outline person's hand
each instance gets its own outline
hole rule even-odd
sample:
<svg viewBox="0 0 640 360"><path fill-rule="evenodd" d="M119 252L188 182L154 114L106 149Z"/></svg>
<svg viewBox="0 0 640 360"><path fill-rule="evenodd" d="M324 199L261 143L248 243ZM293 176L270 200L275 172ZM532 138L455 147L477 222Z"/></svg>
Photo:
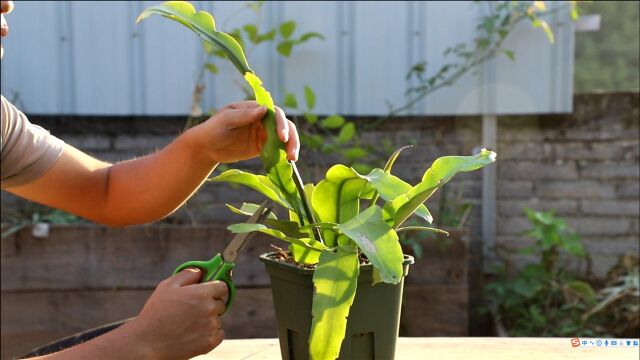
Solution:
<svg viewBox="0 0 640 360"><path fill-rule="evenodd" d="M227 105L205 122L189 130L197 140L199 144L208 154L211 158L220 163L228 163L248 159L258 156L266 138L266 133L261 121L268 110L254 101L244 101ZM299 139L294 123L288 120L282 110L277 107L275 108L277 131L280 140L286 143L287 159L292 160L297 160L299 149Z"/></svg>
<svg viewBox="0 0 640 360"><path fill-rule="evenodd" d="M197 284L202 272L196 269L188 268L161 282L146 303L137 318L132 321L131 328L140 346L145 346L152 359L187 359L202 354L207 353L220 344L224 337L220 315L224 312L228 290L225 283L216 281Z"/></svg>

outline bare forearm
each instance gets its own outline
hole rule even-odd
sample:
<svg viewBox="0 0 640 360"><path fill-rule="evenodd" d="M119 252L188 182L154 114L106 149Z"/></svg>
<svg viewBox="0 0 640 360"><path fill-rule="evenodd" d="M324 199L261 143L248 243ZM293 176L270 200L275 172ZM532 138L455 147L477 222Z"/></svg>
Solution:
<svg viewBox="0 0 640 360"><path fill-rule="evenodd" d="M34 358L31 360L70 360L93 359L98 360L121 359L125 360L150 359L155 358L152 354L151 349L140 339L136 338L135 332L131 328L133 323L128 323L108 333L86 342L59 352Z"/></svg>
<svg viewBox="0 0 640 360"><path fill-rule="evenodd" d="M115 164L110 167L107 174L106 199L104 212L108 217L107 224L118 226L150 222L166 216L181 206L200 186L213 170L217 164L210 156L202 152L202 147L196 146L190 132L186 132L172 143L158 152L139 158Z"/></svg>
<svg viewBox="0 0 640 360"><path fill-rule="evenodd" d="M157 220L175 211L193 194L210 174L218 162L234 162L252 158L259 155L259 150L266 137L260 122L267 108L257 106L254 102L242 102L227 106L212 118L186 132L171 144L154 154L112 165L94 158L67 144L58 161L43 175L29 183L7 189L12 193L39 203L64 210L99 223L116 226L144 223ZM281 140L287 142L288 159L296 159L299 144L295 126L284 117L284 113L277 109L278 133Z"/></svg>

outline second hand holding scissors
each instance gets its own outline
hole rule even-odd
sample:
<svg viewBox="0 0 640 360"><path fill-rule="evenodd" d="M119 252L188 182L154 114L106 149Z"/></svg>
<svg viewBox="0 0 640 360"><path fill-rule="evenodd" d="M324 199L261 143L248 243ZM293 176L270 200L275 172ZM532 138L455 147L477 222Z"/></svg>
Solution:
<svg viewBox="0 0 640 360"><path fill-rule="evenodd" d="M236 235L222 253L218 253L211 259L207 261L189 261L184 263L177 267L173 274L175 274L187 268L192 267L200 269L202 275L199 281L200 283L212 280L224 281L227 286L229 295L225 305L225 313L231 305L235 297L236 292L236 288L231 278L232 270L235 266L234 262L238 255L240 249L244 243L253 233L241 233ZM245 223L258 223L265 219L271 210L271 207L265 208L268 201L264 201L252 216Z"/></svg>

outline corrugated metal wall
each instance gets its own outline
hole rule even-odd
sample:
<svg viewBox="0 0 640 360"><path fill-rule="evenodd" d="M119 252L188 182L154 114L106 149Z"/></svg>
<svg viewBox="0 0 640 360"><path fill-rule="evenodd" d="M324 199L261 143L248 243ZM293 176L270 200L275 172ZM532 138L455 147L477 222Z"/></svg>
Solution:
<svg viewBox="0 0 640 360"><path fill-rule="evenodd" d="M200 43L194 34L175 23L156 16L135 25L135 18L145 8L158 2L37 1L16 3L16 9L6 17L10 27L10 36L2 41L6 51L2 63L2 92L9 100L17 95L25 112L41 114L163 115L188 113L195 79L204 58ZM259 45L248 56L250 63L279 102L286 90L301 95L306 83L317 92L317 112L362 115L386 114L385 100L397 105L403 102L407 85L405 75L410 66L425 59L433 71L445 62L442 53L447 47L473 39L476 24L486 5L469 2L423 2L407 1L385 2L335 2L269 2L264 5L262 24L265 29L290 18L297 21L299 31L318 31L326 37L325 41L313 40L296 48L290 58L280 58L272 44ZM469 74L450 87L434 93L414 108L413 114L543 113L571 111L573 72L573 27L567 15L556 15L549 20L556 33L556 45L549 44L543 32L524 23L508 39L506 46L516 53L516 63L503 56L483 66L476 75ZM207 77L204 108L217 107L244 98L237 85L242 78L231 66L219 61L220 75ZM227 30L254 20L252 11L236 11L246 3L194 1L195 8L210 11L216 18L219 30Z"/></svg>

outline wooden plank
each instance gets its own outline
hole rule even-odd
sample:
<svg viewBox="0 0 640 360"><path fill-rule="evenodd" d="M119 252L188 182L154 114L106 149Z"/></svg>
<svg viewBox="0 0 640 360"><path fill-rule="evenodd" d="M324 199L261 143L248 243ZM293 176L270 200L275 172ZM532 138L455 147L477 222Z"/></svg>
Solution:
<svg viewBox="0 0 640 360"><path fill-rule="evenodd" d="M468 271L467 270L468 249L466 233L462 232L451 231L449 237L440 237L436 239L427 239L421 241L423 252L422 258L416 258L414 264L410 266L408 275L405 280L405 284L439 285L458 286L467 286Z"/></svg>
<svg viewBox="0 0 640 360"><path fill-rule="evenodd" d="M437 359L460 360L474 359L507 360L517 359L522 360L565 360L569 359L592 360L610 359L623 360L639 359L639 347L603 347L575 348L571 347L569 338L443 338L439 337L431 338L402 338L398 339L396 350L396 359ZM219 360L256 359L280 359L280 351L277 339L252 339L250 340L233 340L225 341L218 347L208 354L193 358L199 360L215 359Z"/></svg>
<svg viewBox="0 0 640 360"><path fill-rule="evenodd" d="M2 294L1 309L1 359L23 354L58 339L106 324L135 316L140 310L152 292L147 290L132 290L94 291L57 291ZM237 338L276 337L277 333L270 288L257 288L255 289L238 289L237 297L232 307L223 319L227 339Z"/></svg>
<svg viewBox="0 0 640 360"><path fill-rule="evenodd" d="M13 291L55 289L65 289L154 288L158 282L169 276L178 265L188 260L205 260L222 251L231 238L231 234L221 225L199 226L175 226L153 225L119 229L91 226L53 226L48 239L34 238L28 228L2 241L0 253L1 265L2 292ZM259 254L273 250L269 244L284 245L277 240L258 234L246 243L239 256L233 274L235 283L239 286L268 286L269 280L263 265L258 259ZM25 264L38 264L38 266L25 266Z"/></svg>
<svg viewBox="0 0 640 360"><path fill-rule="evenodd" d="M153 289L157 283L171 274L177 265L187 260L206 259L221 251L232 236L223 225L193 226L165 225L135 226L123 229L89 226L52 226L49 238L34 238L28 228L3 240L0 245L2 292L54 289ZM410 267L407 283L430 284L467 285L467 242L453 234L449 237L451 244L443 248L439 241L423 241L424 256ZM233 275L237 286L269 286L270 282L263 265L258 259L259 254L273 250L269 244L286 245L281 242L263 235L257 235L247 242L240 255ZM39 264L32 267L25 267L24 264Z"/></svg>
<svg viewBox="0 0 640 360"><path fill-rule="evenodd" d="M401 315L400 336L464 336L468 334L468 289L464 287L444 286L416 286L405 286L404 293L403 306Z"/></svg>
<svg viewBox="0 0 640 360"><path fill-rule="evenodd" d="M149 295L151 291L61 291L57 292L45 292L10 294L3 293L1 297L1 338L2 358L21 355L60 338L102 325L130 317L137 314Z"/></svg>
<svg viewBox="0 0 640 360"><path fill-rule="evenodd" d="M2 358L23 354L35 348L69 335L136 315L152 292L148 290L78 290L11 293L2 293L1 302ZM439 286L406 286L405 290L403 311L401 319L401 335L406 336L461 336L466 334L467 325L466 298L466 288ZM240 288L233 306L224 318L224 328L228 339L241 338L260 338L277 336L275 316L270 288Z"/></svg>

